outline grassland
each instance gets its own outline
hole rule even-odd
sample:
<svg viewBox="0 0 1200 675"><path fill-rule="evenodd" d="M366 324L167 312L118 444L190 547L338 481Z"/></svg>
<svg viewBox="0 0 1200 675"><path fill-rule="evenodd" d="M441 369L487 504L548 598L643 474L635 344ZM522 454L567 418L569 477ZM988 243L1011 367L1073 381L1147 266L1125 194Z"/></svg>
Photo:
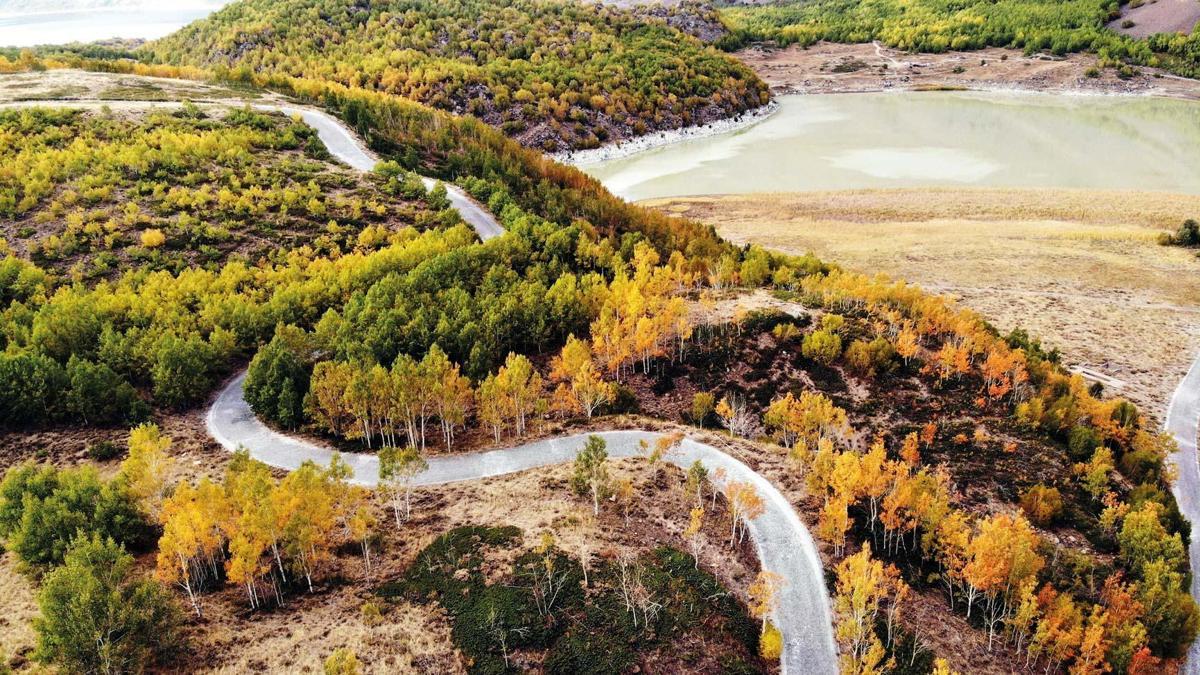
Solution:
<svg viewBox="0 0 1200 675"><path fill-rule="evenodd" d="M722 235L740 243L754 242L792 252L812 252L863 272L879 272L960 297L965 304L982 312L1003 331L1019 326L1068 354L1068 363L1107 376L1110 387L1151 411L1161 411L1200 344L1200 284L1194 282L1198 263L1193 253L1154 244L1159 233L1200 212L1200 197L1147 193L1006 189L932 189L800 193L663 199L647 203L662 210L714 223Z"/></svg>
<svg viewBox="0 0 1200 675"><path fill-rule="evenodd" d="M614 480L629 479L638 494L651 495L632 508L628 521L614 506L593 519L589 504L571 493L569 464L476 481L419 489L414 493L413 519L396 528L386 499L377 495L374 509L380 521L369 575L357 546L337 551L335 570L313 593L289 597L285 605L266 612L248 612L243 590L232 585L203 595L204 618L187 622L187 645L170 669L175 672L320 672L322 662L335 648L350 647L359 657L364 673L426 672L465 673L470 665L452 644L450 622L438 603L381 600L376 589L409 569L415 556L444 532L465 525L516 526L523 532L523 551L536 545L542 532L553 532L558 547L573 556L588 549L598 563L626 554L640 554L664 544L686 549L683 533L695 496L684 488L682 472L668 465L622 459L611 466ZM0 554L0 587L7 611L0 619L0 667L9 662L19 671L26 671L36 636L30 624L36 614L35 585L18 571L13 554ZM201 413L193 412L160 418L164 432L174 438L172 481L220 476L232 456L207 436ZM24 452L37 447L36 459L67 467L84 461L83 447L101 438L125 445L126 432L89 429L0 436L0 468L29 458ZM759 567L751 543L728 549L727 516L715 511L705 527L699 567L716 575L723 586L743 601ZM653 648L643 653L642 672L674 672L671 649ZM729 651L714 648L711 663L693 672L720 672L716 662ZM688 633L685 642L709 640L721 631ZM374 603L382 609L380 617L363 616L365 603ZM155 564L153 554L141 557L139 567L149 574ZM113 474L119 460L98 463L102 474ZM563 433L556 426L545 433Z"/></svg>

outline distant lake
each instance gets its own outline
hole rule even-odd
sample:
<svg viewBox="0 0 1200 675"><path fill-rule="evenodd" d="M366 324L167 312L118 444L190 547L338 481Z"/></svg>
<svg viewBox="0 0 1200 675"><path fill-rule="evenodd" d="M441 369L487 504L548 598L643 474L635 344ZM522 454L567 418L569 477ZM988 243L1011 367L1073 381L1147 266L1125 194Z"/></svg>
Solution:
<svg viewBox="0 0 1200 675"><path fill-rule="evenodd" d="M782 96L778 113L748 129L685 141L602 163L581 166L615 193L630 200L702 194L940 186L976 186L1134 189L1200 193L1200 103L1156 98L960 92L889 93Z"/></svg>
<svg viewBox="0 0 1200 675"><path fill-rule="evenodd" d="M212 12L211 8L192 7L181 9L122 9L71 11L10 16L0 16L0 46L25 47L46 44L61 44L78 41L85 42L117 37L151 39L162 37Z"/></svg>

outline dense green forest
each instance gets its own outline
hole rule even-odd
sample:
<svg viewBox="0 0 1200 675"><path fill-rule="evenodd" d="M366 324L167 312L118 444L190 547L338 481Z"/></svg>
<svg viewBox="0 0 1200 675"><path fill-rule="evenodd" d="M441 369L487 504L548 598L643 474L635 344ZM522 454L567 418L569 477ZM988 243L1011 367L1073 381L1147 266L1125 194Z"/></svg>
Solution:
<svg viewBox="0 0 1200 675"><path fill-rule="evenodd" d="M420 229L458 221L453 211L440 213L424 203L425 188L407 176L361 175L333 164L311 128L284 115L186 105L179 109L132 113L41 108L0 111L0 234L14 251L78 279L111 278L134 262L144 269L182 270L194 264L214 269L233 255L251 262L265 256L281 262L289 249L305 246L326 254L384 245L397 229L412 225Z"/></svg>
<svg viewBox="0 0 1200 675"><path fill-rule="evenodd" d="M1110 59L1144 65L1160 65L1184 76L1200 77L1200 36L1158 35L1144 41L1121 36L1104 26L1120 14L1117 0L969 0L960 3L947 0L872 0L809 0L760 6L740 6L725 8L721 13L732 33L722 43L727 47L763 40L806 45L822 40L841 42L865 42L877 40L892 47L916 51L936 52L977 49L987 47L1009 47L1031 51L1048 50L1056 54L1089 51Z"/></svg>
<svg viewBox="0 0 1200 675"><path fill-rule="evenodd" d="M324 80L404 96L444 110L478 117L533 147L551 151L593 146L653 130L673 128L729 116L767 103L767 89L746 66L657 19L604 5L541 0L396 0L366 4L349 0L242 0L146 48L155 62L202 67L241 80L252 74L280 74Z"/></svg>
<svg viewBox="0 0 1200 675"><path fill-rule="evenodd" d="M328 354L390 363L401 354L423 355L435 342L473 378L481 378L498 366L509 352L534 352L553 347L573 332L582 333L599 308L595 293L633 260L640 241L681 269L705 270L721 256L741 255L700 224L666 218L621 202L577 171L549 162L476 120L450 117L398 98L321 84L294 83L299 94L320 98L368 134L378 149L400 160L381 165L381 176L404 176L402 166L448 177L476 176L462 181L501 218L511 235L478 247L473 233L462 225L426 231L406 227L389 238L383 248L331 254L308 247L295 250L275 264L254 267L236 259L215 270L190 268L175 274L143 266L125 272L113 282L90 286L65 279L26 259L10 256L0 271L0 298L3 302L0 415L10 427L66 420L110 425L144 418L146 399L155 407L185 407L203 399L220 376L272 337L278 324L298 326L330 340Z"/></svg>

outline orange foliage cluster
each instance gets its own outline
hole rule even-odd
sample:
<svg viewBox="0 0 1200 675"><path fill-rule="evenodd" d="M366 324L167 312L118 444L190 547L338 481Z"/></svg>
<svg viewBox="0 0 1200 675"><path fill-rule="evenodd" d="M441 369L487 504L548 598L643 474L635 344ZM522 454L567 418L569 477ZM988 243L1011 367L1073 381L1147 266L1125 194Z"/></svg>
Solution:
<svg viewBox="0 0 1200 675"><path fill-rule="evenodd" d="M1055 670L1068 664L1072 673L1100 673L1174 655L1178 646L1150 638L1155 627L1171 621L1186 626L1179 632L1186 638L1196 632L1197 614L1177 569L1184 557L1178 535L1170 535L1161 527L1159 505L1151 503L1131 515L1126 507L1114 520L1126 517L1119 538L1123 555L1135 573L1142 564L1140 583L1125 583L1119 570L1107 581L1105 597L1096 605L1057 590L1049 583L1040 583L1039 574L1047 562L1040 552L1040 538L1025 517L1002 512L978 519L952 505L949 474L942 468L916 467L913 458L919 437L914 433L904 440L903 459L889 459L883 440L877 440L865 454L836 450L830 441L823 442L807 463L809 489L824 499L817 532L841 557L852 522L851 507L860 512L880 550L889 556L916 556L937 564L952 609L960 602L968 617L980 611L991 644L1001 638L1027 653L1027 658ZM879 672L883 658L870 643L846 642L847 652L864 659L851 667L852 672ZM1169 618L1144 609L1152 604L1171 614ZM881 581L867 585L882 589Z"/></svg>

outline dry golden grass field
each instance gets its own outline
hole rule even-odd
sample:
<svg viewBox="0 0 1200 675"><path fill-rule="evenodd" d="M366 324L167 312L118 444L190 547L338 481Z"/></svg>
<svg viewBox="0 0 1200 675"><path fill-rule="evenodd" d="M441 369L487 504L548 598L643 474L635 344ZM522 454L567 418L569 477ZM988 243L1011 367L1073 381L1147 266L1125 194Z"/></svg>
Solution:
<svg viewBox="0 0 1200 675"><path fill-rule="evenodd" d="M1170 396L1200 346L1200 261L1192 251L1156 245L1158 233L1176 228L1185 218L1200 216L1200 196L1155 193L1020 189L912 189L741 195L650 200L646 205L713 223L724 237L796 253L811 251L828 260L866 273L882 273L956 296L985 315L1003 332L1019 326L1065 352L1065 363L1105 375L1111 392L1125 395L1152 414L1161 415Z"/></svg>

